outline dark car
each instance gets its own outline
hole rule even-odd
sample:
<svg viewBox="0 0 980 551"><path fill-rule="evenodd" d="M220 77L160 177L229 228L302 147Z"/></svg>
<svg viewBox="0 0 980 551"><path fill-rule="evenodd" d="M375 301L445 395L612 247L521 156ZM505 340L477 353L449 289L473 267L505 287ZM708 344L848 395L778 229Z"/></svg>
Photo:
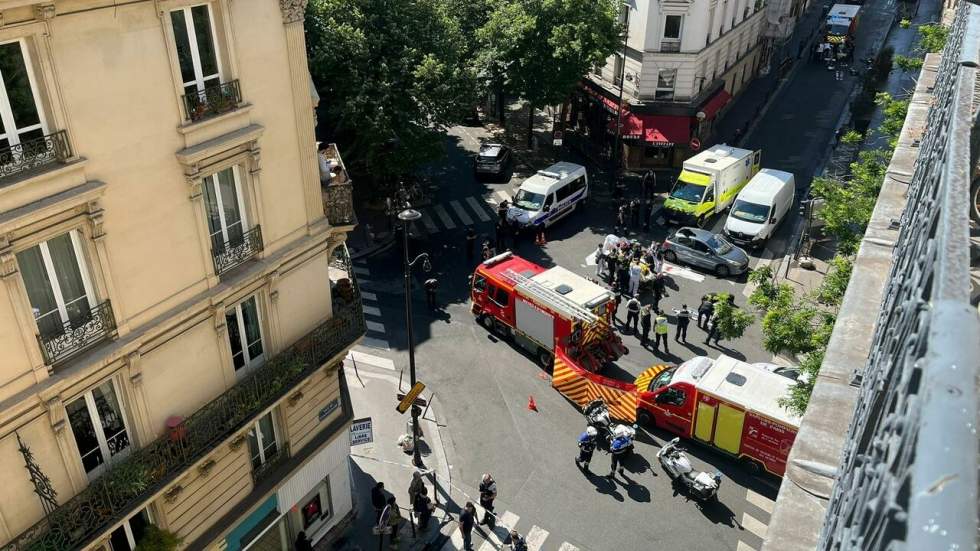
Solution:
<svg viewBox="0 0 980 551"><path fill-rule="evenodd" d="M706 230L690 227L683 227L678 229L663 242L664 258L670 262L681 262L710 270L722 277L734 274L741 274L748 270L749 257L744 250L731 244L721 234L714 234Z"/></svg>
<svg viewBox="0 0 980 551"><path fill-rule="evenodd" d="M512 156L510 148L503 144L489 143L481 145L480 150L475 161L475 172L478 177L482 175L501 176L506 174L511 166L512 160Z"/></svg>

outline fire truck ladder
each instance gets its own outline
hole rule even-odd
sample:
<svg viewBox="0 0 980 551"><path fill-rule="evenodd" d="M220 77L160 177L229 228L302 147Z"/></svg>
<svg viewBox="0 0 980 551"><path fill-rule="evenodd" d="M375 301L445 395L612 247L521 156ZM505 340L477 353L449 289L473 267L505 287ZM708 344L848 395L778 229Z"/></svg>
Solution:
<svg viewBox="0 0 980 551"><path fill-rule="evenodd" d="M532 279L517 273L513 269L508 269L502 274L513 283L521 286L523 291L569 317L573 317L589 325L603 320L589 310L570 300L563 295L548 287Z"/></svg>

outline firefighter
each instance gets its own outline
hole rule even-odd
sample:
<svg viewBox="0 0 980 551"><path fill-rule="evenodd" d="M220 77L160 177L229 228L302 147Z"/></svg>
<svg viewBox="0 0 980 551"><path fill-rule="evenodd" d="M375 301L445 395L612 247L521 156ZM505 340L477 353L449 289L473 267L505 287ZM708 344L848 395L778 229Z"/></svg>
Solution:
<svg viewBox="0 0 980 551"><path fill-rule="evenodd" d="M661 342L663 343L664 351L665 353L669 354L668 341L669 325L667 316L657 308L656 314L654 332L655 330L655 341L654 350L658 350Z"/></svg>
<svg viewBox="0 0 980 551"><path fill-rule="evenodd" d="M480 504L485 510L484 515L479 524L486 525L493 531L495 524L495 516L493 513L493 502L497 495L497 489L494 478L489 473L485 473L479 486L480 499Z"/></svg>
<svg viewBox="0 0 980 551"><path fill-rule="evenodd" d="M436 309L436 290L438 286L438 279L434 278L427 279L424 283L424 285L428 307L432 309Z"/></svg>
<svg viewBox="0 0 980 551"><path fill-rule="evenodd" d="M641 346L646 346L649 339L649 335L651 327L652 313L652 306L648 304L641 307L640 320L640 325L642 330L641 337Z"/></svg>
<svg viewBox="0 0 980 551"><path fill-rule="evenodd" d="M596 447L597 430L595 427L589 426L580 436L578 440L579 454L575 461L578 466L589 472L589 465Z"/></svg>
<svg viewBox="0 0 980 551"><path fill-rule="evenodd" d="M686 304L682 304L682 309L673 309L677 319L677 326L674 340L680 342L682 338L685 344L686 342L686 336L687 330L691 317L691 313Z"/></svg>
<svg viewBox="0 0 980 551"><path fill-rule="evenodd" d="M637 326L641 308L641 304L636 296L631 296L626 306L627 308L627 315L626 326L631 327L634 334L638 333Z"/></svg>

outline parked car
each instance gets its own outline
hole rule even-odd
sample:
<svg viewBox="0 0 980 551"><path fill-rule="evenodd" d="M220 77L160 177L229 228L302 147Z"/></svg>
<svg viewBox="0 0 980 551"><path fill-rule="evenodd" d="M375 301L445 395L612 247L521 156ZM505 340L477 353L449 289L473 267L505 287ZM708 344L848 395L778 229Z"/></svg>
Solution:
<svg viewBox="0 0 980 551"><path fill-rule="evenodd" d="M798 381L801 375L800 369L797 367L788 367L766 362L759 362L751 365L759 367L768 371L791 379L795 381Z"/></svg>
<svg viewBox="0 0 980 551"><path fill-rule="evenodd" d="M664 242L663 246L665 259L670 262L680 262L710 270L720 277L743 273L748 270L749 256L740 248L733 245L720 234L714 234L706 230L692 227L682 227L673 232Z"/></svg>
<svg viewBox="0 0 980 551"><path fill-rule="evenodd" d="M476 158L474 167L476 176L479 177L483 175L498 176L504 175L510 170L512 162L512 154L510 148L503 144L491 143L481 145L479 152Z"/></svg>

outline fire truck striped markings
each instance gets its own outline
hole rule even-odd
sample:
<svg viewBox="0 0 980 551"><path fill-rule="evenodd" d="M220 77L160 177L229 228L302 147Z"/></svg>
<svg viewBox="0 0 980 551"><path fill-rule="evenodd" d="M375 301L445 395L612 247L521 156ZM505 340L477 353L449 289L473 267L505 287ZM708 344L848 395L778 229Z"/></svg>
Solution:
<svg viewBox="0 0 980 551"><path fill-rule="evenodd" d="M760 509L771 515L773 512L774 502L770 499L755 492L748 488L746 496L746 500Z"/></svg>
<svg viewBox="0 0 980 551"><path fill-rule="evenodd" d="M461 204L456 200L450 201L450 205L453 209L464 225L468 226L473 224L474 222L472 219L463 208Z"/></svg>
<svg viewBox="0 0 980 551"><path fill-rule="evenodd" d="M534 524L525 537L528 549L528 551L539 551L550 533Z"/></svg>
<svg viewBox="0 0 980 551"><path fill-rule="evenodd" d="M442 205L438 204L433 207L436 213L447 229L451 230L455 228L456 226L449 214Z"/></svg>
<svg viewBox="0 0 980 551"><path fill-rule="evenodd" d="M466 198L466 201L477 216L482 222L487 222L491 220L485 209L475 198L471 196Z"/></svg>
<svg viewBox="0 0 980 551"><path fill-rule="evenodd" d="M754 534L760 538L764 539L767 533L767 525L748 514L743 512L741 524L745 529Z"/></svg>
<svg viewBox="0 0 980 551"><path fill-rule="evenodd" d="M423 211L421 219L426 229L430 233L435 233L439 231L438 227L435 224L431 217L427 212Z"/></svg>

